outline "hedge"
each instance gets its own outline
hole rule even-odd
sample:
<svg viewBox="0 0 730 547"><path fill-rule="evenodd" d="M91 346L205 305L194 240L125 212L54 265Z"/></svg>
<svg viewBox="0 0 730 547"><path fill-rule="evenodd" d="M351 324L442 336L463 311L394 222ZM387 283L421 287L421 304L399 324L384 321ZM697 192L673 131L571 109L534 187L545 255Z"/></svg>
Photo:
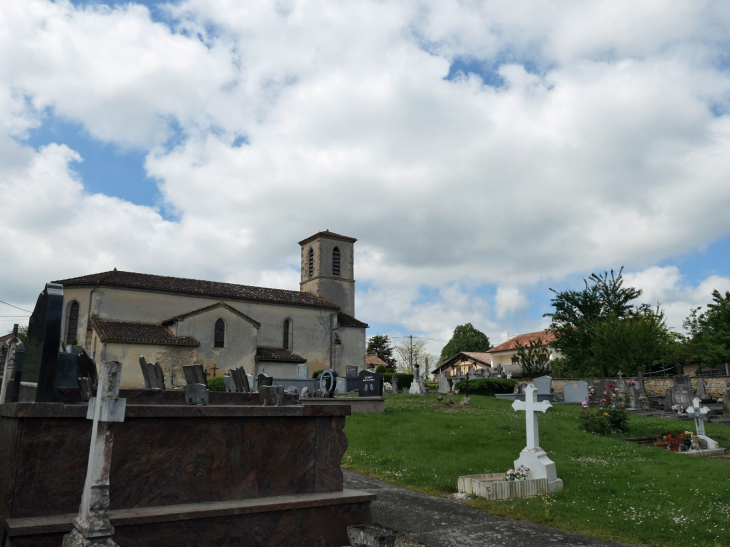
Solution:
<svg viewBox="0 0 730 547"><path fill-rule="evenodd" d="M392 379L394 376L398 378L398 390L406 389L410 388L414 376L413 374L399 373L384 373L384 381L392 384Z"/></svg>
<svg viewBox="0 0 730 547"><path fill-rule="evenodd" d="M518 382L513 379L489 378L469 380L469 395L483 395L492 396L499 393L500 394L513 393L514 389ZM458 391L461 394L466 392L466 381L460 381L453 386L453 389Z"/></svg>
<svg viewBox="0 0 730 547"><path fill-rule="evenodd" d="M210 391L215 391L226 392L224 380L222 376L218 376L213 378L209 380L207 386Z"/></svg>

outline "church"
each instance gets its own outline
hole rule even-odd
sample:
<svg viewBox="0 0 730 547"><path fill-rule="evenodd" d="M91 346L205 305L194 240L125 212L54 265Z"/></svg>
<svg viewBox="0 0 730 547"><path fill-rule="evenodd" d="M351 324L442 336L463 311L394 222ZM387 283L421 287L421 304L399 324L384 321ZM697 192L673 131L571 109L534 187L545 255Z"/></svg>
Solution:
<svg viewBox="0 0 730 547"><path fill-rule="evenodd" d="M298 365L306 363L309 372L332 367L343 377L347 365L365 369L366 331L368 325L355 318L354 239L327 230L301 240L301 279L299 291L277 289L120 271L116 270L56 281L64 287L64 313L61 328L64 343L85 345L96 360L113 360L123 363L121 388L135 388L145 384L139 365L139 356L162 365L167 388L184 385L183 365L198 363L206 368L210 376L221 376L229 369L241 366L250 374L264 373L275 378L296 378Z"/></svg>

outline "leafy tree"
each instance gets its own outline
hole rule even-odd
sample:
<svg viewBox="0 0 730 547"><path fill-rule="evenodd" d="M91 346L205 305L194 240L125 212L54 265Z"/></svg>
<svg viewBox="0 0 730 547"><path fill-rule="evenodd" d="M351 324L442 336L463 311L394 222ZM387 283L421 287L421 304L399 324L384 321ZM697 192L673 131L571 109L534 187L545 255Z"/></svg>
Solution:
<svg viewBox="0 0 730 547"><path fill-rule="evenodd" d="M397 368L398 372L404 372L414 374L415 370L414 366L417 364L422 367L428 363L424 362L431 356L426 350L426 343L421 340L410 341L404 342L398 342L395 347L398 357L398 364ZM420 374L424 378L424 371L422 368Z"/></svg>
<svg viewBox="0 0 730 547"><path fill-rule="evenodd" d="M28 326L20 326L18 330L18 339L24 344L28 343L27 342L27 338Z"/></svg>
<svg viewBox="0 0 730 547"><path fill-rule="evenodd" d="M377 356L391 367L395 368L396 361L393 355L394 348L392 347L390 339L387 335L375 335L369 339L366 351L366 354L372 356Z"/></svg>
<svg viewBox="0 0 730 547"><path fill-rule="evenodd" d="M475 328L470 322L466 324L457 326L454 330L452 337L449 341L443 348L440 356L439 363L443 363L462 352L485 352L492 348L488 336Z"/></svg>
<svg viewBox="0 0 730 547"><path fill-rule="evenodd" d="M547 346L543 345L542 338L535 340L530 340L527 346L522 345L519 341L516 342L517 354L521 368L522 377L533 378L549 374L551 370L550 363L550 350Z"/></svg>
<svg viewBox="0 0 730 547"><path fill-rule="evenodd" d="M700 368L716 366L730 361L730 292L726 292L724 296L715 289L712 294L713 302L707 305L707 311L700 313L701 308L692 309L688 318L684 321L683 325L688 334L680 339L677 346L677 360L680 365L697 364Z"/></svg>

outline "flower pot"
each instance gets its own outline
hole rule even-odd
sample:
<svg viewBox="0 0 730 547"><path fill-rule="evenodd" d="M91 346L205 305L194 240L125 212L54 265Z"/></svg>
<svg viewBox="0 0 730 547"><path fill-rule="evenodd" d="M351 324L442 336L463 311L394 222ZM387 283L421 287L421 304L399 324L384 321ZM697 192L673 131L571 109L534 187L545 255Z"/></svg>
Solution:
<svg viewBox="0 0 730 547"><path fill-rule="evenodd" d="M654 445L655 446L662 449L666 449L667 445L667 443L665 442L655 442Z"/></svg>
<svg viewBox="0 0 730 547"><path fill-rule="evenodd" d="M680 451L679 450L679 445L670 445L670 450L676 452Z"/></svg>

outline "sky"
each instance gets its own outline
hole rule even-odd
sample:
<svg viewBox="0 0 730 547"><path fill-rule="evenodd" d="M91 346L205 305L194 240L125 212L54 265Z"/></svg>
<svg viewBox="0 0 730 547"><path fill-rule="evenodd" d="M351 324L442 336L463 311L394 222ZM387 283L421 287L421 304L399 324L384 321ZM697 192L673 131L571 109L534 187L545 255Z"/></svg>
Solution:
<svg viewBox="0 0 730 547"><path fill-rule="evenodd" d="M430 352L438 353L456 325L471 322L496 344L516 334L543 329L549 324L551 289L580 288L587 275L624 266L626 282L644 290L641 301L662 304L669 326L679 331L691 308L708 304L713 290L730 291L730 3L719 1L542 1L196 0L139 3L86 1L0 0L0 242L0 323L0 331L26 321L28 311L47 281L114 269L299 290L299 240L324 229L356 238L356 316L371 325L367 333L426 338Z"/></svg>

